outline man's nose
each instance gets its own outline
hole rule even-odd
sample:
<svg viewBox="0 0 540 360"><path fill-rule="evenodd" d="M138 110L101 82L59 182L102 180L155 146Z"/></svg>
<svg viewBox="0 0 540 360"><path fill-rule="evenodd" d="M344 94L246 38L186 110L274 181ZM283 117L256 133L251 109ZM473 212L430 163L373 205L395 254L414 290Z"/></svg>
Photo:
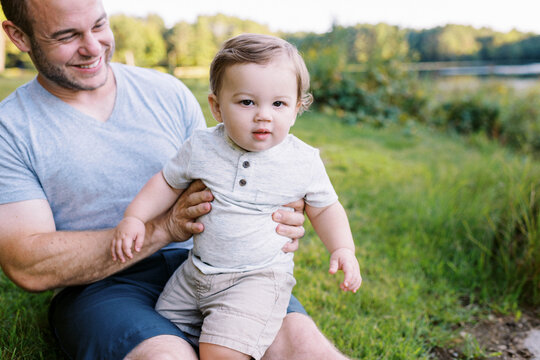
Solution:
<svg viewBox="0 0 540 360"><path fill-rule="evenodd" d="M81 55L88 56L98 56L101 52L102 47L100 42L96 35L92 33L87 33L89 34L84 34L81 45L79 51Z"/></svg>

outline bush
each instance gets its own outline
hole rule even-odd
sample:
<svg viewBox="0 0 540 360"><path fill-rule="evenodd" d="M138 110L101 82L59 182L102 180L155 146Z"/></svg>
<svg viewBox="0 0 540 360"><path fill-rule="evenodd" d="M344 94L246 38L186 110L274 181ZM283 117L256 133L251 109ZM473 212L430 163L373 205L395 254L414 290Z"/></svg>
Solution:
<svg viewBox="0 0 540 360"><path fill-rule="evenodd" d="M460 134L469 134L483 132L492 137L497 138L500 131L500 110L498 105L480 98L461 98L453 100L447 101L438 106L434 111L434 123L449 130L455 131Z"/></svg>
<svg viewBox="0 0 540 360"><path fill-rule="evenodd" d="M501 120L502 124L501 135L501 139L502 143L506 144L516 149L522 150L528 153L540 153L540 109L538 106L540 99L540 93L534 91L522 96L514 96L502 110Z"/></svg>
<svg viewBox="0 0 540 360"><path fill-rule="evenodd" d="M412 118L422 121L424 120L423 112L427 101L418 87L415 74L406 69L408 49L403 40L403 33L399 28L381 24L374 26L362 26L345 28L335 27L328 34L306 36L299 38L289 38L302 52L311 76L311 90L315 99L314 106L329 112L348 123L370 123L380 127L390 123L406 123Z"/></svg>

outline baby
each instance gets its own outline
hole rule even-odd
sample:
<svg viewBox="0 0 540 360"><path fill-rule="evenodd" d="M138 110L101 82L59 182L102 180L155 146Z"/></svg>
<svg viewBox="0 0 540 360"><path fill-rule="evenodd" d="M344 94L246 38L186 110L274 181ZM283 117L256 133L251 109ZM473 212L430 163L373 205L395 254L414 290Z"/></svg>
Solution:
<svg viewBox="0 0 540 360"><path fill-rule="evenodd" d="M132 248L139 252L144 238L144 223L168 210L193 180L201 179L214 195L211 212L197 220L204 225L204 231L194 236L194 245L189 257L170 279L156 305L157 310L194 339L199 338L200 359L214 359L224 355L231 359L260 359L273 341L281 326L295 281L293 274L293 254L281 251L288 239L277 234L271 214L282 205L303 198L306 204L305 211L318 235L331 254L330 273L343 269L344 279L340 286L342 290L356 292L362 281L348 219L327 175L318 150L304 143L289 133L297 115L309 107L312 95L308 94L309 76L303 60L294 46L278 37L254 34L245 34L227 40L213 60L210 71L211 94L207 97L213 115L219 125L195 132L158 174L154 175L127 208L124 219L118 224L112 246L113 259L132 258Z"/></svg>

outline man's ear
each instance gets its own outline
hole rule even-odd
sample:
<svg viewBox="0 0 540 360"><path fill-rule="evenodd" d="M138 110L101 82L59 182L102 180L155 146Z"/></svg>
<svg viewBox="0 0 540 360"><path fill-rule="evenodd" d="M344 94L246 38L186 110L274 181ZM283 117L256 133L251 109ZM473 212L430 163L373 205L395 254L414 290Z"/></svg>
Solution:
<svg viewBox="0 0 540 360"><path fill-rule="evenodd" d="M223 121L221 114L220 106L216 95L212 93L208 95L208 102L213 116L216 121L222 123Z"/></svg>
<svg viewBox="0 0 540 360"><path fill-rule="evenodd" d="M29 36L25 34L22 30L11 21L10 20L6 20L2 22L2 26L5 32L14 45L22 52L29 52L31 49Z"/></svg>

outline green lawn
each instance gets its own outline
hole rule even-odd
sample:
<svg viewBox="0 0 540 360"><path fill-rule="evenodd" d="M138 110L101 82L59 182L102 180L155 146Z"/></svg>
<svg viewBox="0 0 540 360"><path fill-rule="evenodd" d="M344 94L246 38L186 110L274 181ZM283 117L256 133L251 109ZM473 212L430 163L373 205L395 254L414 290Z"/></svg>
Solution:
<svg viewBox="0 0 540 360"><path fill-rule="evenodd" d="M433 346L460 346L459 326L486 316L491 311L517 311L519 290L494 278L511 280L502 274L490 270L495 267L504 269L492 252L490 242L500 231L498 224L503 224L509 210L540 174L540 164L528 158L512 154L480 137L460 138L445 135L415 126L380 129L345 125L324 114L309 112L300 117L292 131L297 136L320 149L332 181L349 216L364 280L362 287L357 294L343 293L337 288L341 277L328 275L328 254L309 226L296 255L295 275L298 281L294 291L323 332L345 353L355 359L430 359ZM60 359L47 327L46 306L51 294L27 294L17 288L0 273L0 359ZM206 102L207 87L189 81L209 119ZM481 358L481 350L462 342L463 353L469 358ZM5 79L0 78L0 91L4 91Z"/></svg>

